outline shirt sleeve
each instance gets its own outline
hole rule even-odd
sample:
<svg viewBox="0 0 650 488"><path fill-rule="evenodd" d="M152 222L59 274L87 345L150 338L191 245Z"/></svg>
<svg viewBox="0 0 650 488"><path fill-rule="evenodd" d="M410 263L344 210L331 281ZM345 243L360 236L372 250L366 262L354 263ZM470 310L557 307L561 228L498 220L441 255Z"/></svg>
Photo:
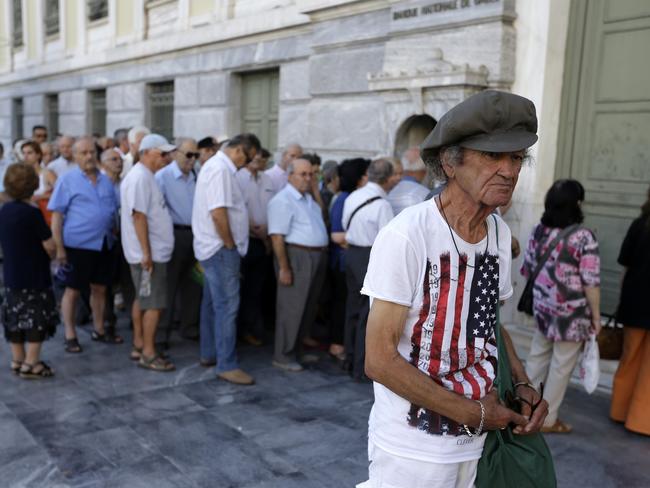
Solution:
<svg viewBox="0 0 650 488"><path fill-rule="evenodd" d="M384 227L391 221L394 216L393 210L390 204L387 200L382 200L379 211L377 216L377 220L378 230L380 230Z"/></svg>
<svg viewBox="0 0 650 488"><path fill-rule="evenodd" d="M134 185L130 186L127 192L124 192L123 198L125 205L125 210L130 214L135 211L147 215L150 210L150 204L152 196L151 188L145 178L138 178Z"/></svg>
<svg viewBox="0 0 650 488"><path fill-rule="evenodd" d="M41 211L34 209L33 216L33 227L35 230L37 236L40 241L45 241L51 238L52 234L50 229L47 224Z"/></svg>
<svg viewBox="0 0 650 488"><path fill-rule="evenodd" d="M67 183L67 179L63 177L59 177L56 182L54 189L47 206L48 210L59 212L65 214L70 203L70 194Z"/></svg>
<svg viewBox="0 0 650 488"><path fill-rule="evenodd" d="M342 223L343 213L343 208L345 200L342 196L339 196L334 203L332 207L330 215L331 225L331 232L344 232Z"/></svg>
<svg viewBox="0 0 650 488"><path fill-rule="evenodd" d="M224 208L233 207L233 190L234 176L227 171L227 170L213 172L208 184L207 201L208 211L211 211L217 208Z"/></svg>
<svg viewBox="0 0 650 488"><path fill-rule="evenodd" d="M579 272L584 286L591 287L595 287L600 286L600 267L599 248L597 240L591 231L584 229L582 240L582 250L579 262Z"/></svg>
<svg viewBox="0 0 650 488"><path fill-rule="evenodd" d="M389 228L384 228L378 235L372 247L368 268L361 293L370 297L409 307L411 306L418 289L420 274L425 267L419 258L414 245L405 235Z"/></svg>
<svg viewBox="0 0 650 488"><path fill-rule="evenodd" d="M511 297L514 293L511 276L512 260L512 247L511 249L512 236L511 232L507 224L498 216L494 218L497 224L498 234L499 271L499 300L505 300Z"/></svg>
<svg viewBox="0 0 650 488"><path fill-rule="evenodd" d="M281 198L274 197L269 203L267 215L268 219L268 235L276 234L285 236L289 234L293 213L288 203Z"/></svg>

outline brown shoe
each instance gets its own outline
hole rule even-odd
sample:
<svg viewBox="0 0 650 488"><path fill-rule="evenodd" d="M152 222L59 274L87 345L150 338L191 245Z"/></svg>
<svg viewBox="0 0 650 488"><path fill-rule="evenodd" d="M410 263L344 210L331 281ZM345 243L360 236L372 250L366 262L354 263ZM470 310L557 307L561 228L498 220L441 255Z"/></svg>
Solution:
<svg viewBox="0 0 650 488"><path fill-rule="evenodd" d="M234 384L243 385L253 385L255 382L254 378L240 369L236 369L228 371L217 374L217 377L221 379L229 382Z"/></svg>

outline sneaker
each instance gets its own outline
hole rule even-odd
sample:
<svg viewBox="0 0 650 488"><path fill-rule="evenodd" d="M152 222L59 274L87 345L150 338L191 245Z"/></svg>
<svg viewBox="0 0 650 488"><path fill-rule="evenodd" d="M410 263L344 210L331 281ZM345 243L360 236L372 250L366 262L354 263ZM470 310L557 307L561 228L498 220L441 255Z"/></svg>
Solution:
<svg viewBox="0 0 650 488"><path fill-rule="evenodd" d="M291 372L298 372L303 371L304 368L298 363L293 361L289 362L282 362L274 360L272 362L273 366L286 371Z"/></svg>
<svg viewBox="0 0 650 488"><path fill-rule="evenodd" d="M217 377L228 382L239 385L253 385L255 382L254 378L240 369L234 369L226 372L218 373Z"/></svg>

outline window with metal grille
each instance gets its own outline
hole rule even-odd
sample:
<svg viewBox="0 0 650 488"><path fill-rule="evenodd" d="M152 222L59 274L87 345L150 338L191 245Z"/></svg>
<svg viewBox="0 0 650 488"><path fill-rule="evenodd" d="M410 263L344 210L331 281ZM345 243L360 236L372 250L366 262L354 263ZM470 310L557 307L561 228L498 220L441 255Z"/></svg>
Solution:
<svg viewBox="0 0 650 488"><path fill-rule="evenodd" d="M22 0L13 0L13 47L19 47L23 46L23 35L22 12Z"/></svg>
<svg viewBox="0 0 650 488"><path fill-rule="evenodd" d="M13 108L13 136L14 140L23 138L23 118L24 114L23 109L23 98L17 98L12 100Z"/></svg>
<svg viewBox="0 0 650 488"><path fill-rule="evenodd" d="M108 0L87 0L87 12L89 21L93 21L101 19L108 17Z"/></svg>
<svg viewBox="0 0 650 488"><path fill-rule="evenodd" d="M58 94L51 94L46 96L46 115L47 117L46 122L50 138L54 139L59 131L58 122L59 113L58 106Z"/></svg>
<svg viewBox="0 0 650 488"><path fill-rule="evenodd" d="M60 29L59 18L59 0L45 0L45 18L44 20L46 36L50 36L58 34Z"/></svg>
<svg viewBox="0 0 650 488"><path fill-rule="evenodd" d="M100 89L98 90L93 90L89 92L90 118L90 130L93 135L105 136L106 132L106 117L107 113L106 104L106 89Z"/></svg>
<svg viewBox="0 0 650 488"><path fill-rule="evenodd" d="M151 128L152 132L158 133L169 139L173 137L174 99L174 81L155 83L149 84L148 89L149 124Z"/></svg>

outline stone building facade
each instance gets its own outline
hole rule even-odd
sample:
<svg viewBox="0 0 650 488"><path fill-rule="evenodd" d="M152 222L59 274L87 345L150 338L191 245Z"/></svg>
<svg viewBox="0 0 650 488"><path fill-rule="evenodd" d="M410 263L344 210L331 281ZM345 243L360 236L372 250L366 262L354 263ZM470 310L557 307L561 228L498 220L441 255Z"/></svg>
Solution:
<svg viewBox="0 0 650 488"><path fill-rule="evenodd" d="M637 211L649 182L650 74L643 46L650 45L650 11L645 0L619 2L572 0L111 0L0 0L0 71L0 140L7 146L14 138L31 133L32 124L45 123L71 135L145 124L175 137L232 134L248 129L258 133L267 147L275 151L295 141L327 158L400 154L406 147L420 142L443 113L468 96L486 88L509 90L532 99L538 107L540 142L532 148L533 163L524 169L507 221L522 244L541 214L544 193L556 177L578 177L587 188L586 223L596 229L603 247L603 312L614 311L620 270L615 261L622 236ZM503 319L512 324L527 324L528 320L506 305ZM523 287L516 261L512 275L518 292Z"/></svg>

